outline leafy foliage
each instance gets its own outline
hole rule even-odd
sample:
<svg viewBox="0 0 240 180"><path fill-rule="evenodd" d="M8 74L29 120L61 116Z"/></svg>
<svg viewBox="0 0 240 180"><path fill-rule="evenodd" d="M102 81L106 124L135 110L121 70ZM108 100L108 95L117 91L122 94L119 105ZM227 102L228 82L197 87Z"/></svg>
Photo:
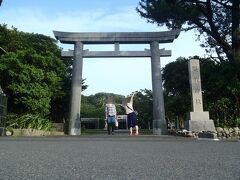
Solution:
<svg viewBox="0 0 240 180"><path fill-rule="evenodd" d="M210 77L205 80L207 83L205 87L204 96L204 101L207 101L206 108L210 109L210 113L212 110L212 118L216 120L217 125L235 126L237 120L240 116L240 63L237 62L233 65L227 64L229 63L218 64L211 68L213 70L209 74L211 73ZM215 84L215 86L212 85Z"/></svg>
<svg viewBox="0 0 240 180"><path fill-rule="evenodd" d="M201 46L207 48L207 52L211 54L214 50L217 52L219 60L224 61L240 61L240 31L239 27L240 21L240 0L203 0L194 0L196 1L188 0L141 0L137 9L140 15L145 18L152 23L156 23L160 26L166 26L170 29L174 29L179 28L187 31L192 29L196 29L199 33L199 39L201 37L205 39Z"/></svg>
<svg viewBox="0 0 240 180"><path fill-rule="evenodd" d="M188 65L188 60L185 58L178 58L177 61L167 64L163 70L162 74L164 90L165 105L166 117L168 120L172 122L177 120L178 119L181 123L182 124L187 118L188 112L190 111L191 107L190 88L189 84Z"/></svg>
<svg viewBox="0 0 240 180"><path fill-rule="evenodd" d="M224 63L220 64L214 62L208 59L204 59L200 58L200 62L201 76L203 99L204 109L210 112L210 116L214 121L217 126L234 126L238 124L238 120L240 116L240 98L240 84L239 78L240 80L239 62L234 66L228 63ZM166 115L171 121L175 121L178 117L178 120L183 121L187 120L188 113L191 109L190 102L191 99L188 79L188 63L189 59L182 58L178 58L177 61L167 64L163 70L164 90Z"/></svg>
<svg viewBox="0 0 240 180"><path fill-rule="evenodd" d="M1 78L2 86L5 87L5 93L9 95L10 111L13 112L17 110L20 112L38 112L43 115L49 114L50 102L52 98L60 92L61 88L61 79L53 68L50 64L52 60L53 56L48 56L48 57L37 54L34 50L24 50L22 51L18 51L15 53L9 53L1 58L0 64Z"/></svg>
<svg viewBox="0 0 240 180"><path fill-rule="evenodd" d="M105 105L107 101L107 97L110 96L112 96L116 104L120 104L123 96L110 93L96 93L98 94L87 96L82 96L81 109L81 117L86 118L99 118L100 120L100 128L104 128L105 122ZM116 105L117 111L118 114L122 114L123 111L122 111L121 107Z"/></svg>
<svg viewBox="0 0 240 180"><path fill-rule="evenodd" d="M117 113L118 115L122 115L126 114L124 108L118 105L122 103L122 98L123 100L124 96L110 93L97 93L97 94L89 96L83 96L82 98L81 111L81 117L89 117L94 118L92 117L99 118L102 122L105 118L105 106L107 99L108 95L109 96L113 97L114 101L115 105L116 103ZM140 91L134 98L134 104L133 102L134 109L138 111L138 115L139 125L142 128L147 128L151 127L152 123L153 116L152 107L152 92L151 90L143 89L145 90L140 90Z"/></svg>
<svg viewBox="0 0 240 180"><path fill-rule="evenodd" d="M105 118L105 105L107 101L108 96L109 96L113 97L115 104L121 104L121 103L123 96L114 94L112 93L96 93L98 94L88 96L84 96L82 97L81 116L84 117L99 117L103 119ZM117 105L116 107L118 112L122 113L121 107Z"/></svg>
<svg viewBox="0 0 240 180"><path fill-rule="evenodd" d="M60 102L63 98L67 96L67 92L62 87L70 81L67 67L60 58L60 50L56 44L56 40L46 36L38 34L20 32L16 28L8 29L6 25L0 25L0 45L7 53L0 56L0 83L4 91L8 97L8 112L16 115L18 119L22 116L24 117L28 114L34 116L30 116L26 119L34 118L35 114L41 118L50 118L52 108L58 105L54 102ZM61 109L57 110L61 112Z"/></svg>
<svg viewBox="0 0 240 180"><path fill-rule="evenodd" d="M41 116L34 114L26 114L22 116L19 117L15 115L12 114L8 116L7 126L9 130L10 129L12 128L19 129L26 129L30 128L31 129L35 129L47 131L51 130L53 127L52 123L47 119L41 117Z"/></svg>
<svg viewBox="0 0 240 180"><path fill-rule="evenodd" d="M147 129L152 127L153 117L153 112L152 108L153 106L153 102L152 91L147 89L142 89L134 98L134 105L133 103L134 108L138 113L138 121L139 127L141 127L143 129Z"/></svg>

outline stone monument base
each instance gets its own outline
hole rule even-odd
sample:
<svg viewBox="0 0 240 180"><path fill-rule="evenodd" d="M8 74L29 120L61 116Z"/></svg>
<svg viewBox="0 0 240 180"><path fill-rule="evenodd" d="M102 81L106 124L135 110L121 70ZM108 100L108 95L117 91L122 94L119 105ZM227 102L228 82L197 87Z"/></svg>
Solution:
<svg viewBox="0 0 240 180"><path fill-rule="evenodd" d="M198 132L203 131L210 131L215 132L215 126L213 120L210 120L209 117L209 112L205 111L206 112L190 112L190 120L186 121L185 122L185 128L190 131Z"/></svg>
<svg viewBox="0 0 240 180"><path fill-rule="evenodd" d="M189 121L185 121L185 128L189 131L197 132L204 131L208 131L215 132L215 126L213 120L203 120L199 121L193 120L187 120Z"/></svg>

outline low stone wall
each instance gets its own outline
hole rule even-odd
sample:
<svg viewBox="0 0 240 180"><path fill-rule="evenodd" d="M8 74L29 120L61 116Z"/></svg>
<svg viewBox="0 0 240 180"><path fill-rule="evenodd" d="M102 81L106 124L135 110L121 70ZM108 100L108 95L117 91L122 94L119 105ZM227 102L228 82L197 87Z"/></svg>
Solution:
<svg viewBox="0 0 240 180"><path fill-rule="evenodd" d="M13 129L12 137L13 136L60 136L64 135L64 132L54 131L45 131L34 129Z"/></svg>
<svg viewBox="0 0 240 180"><path fill-rule="evenodd" d="M187 131L186 129L180 130L176 130L172 129L168 131L170 135L176 135L180 136L189 137L198 138L199 136L204 137L204 136L206 137L210 136L215 138L224 139L228 139L239 140L240 138L240 129L238 127L232 128L226 128L216 127L216 131L212 132L207 131L201 132L197 132Z"/></svg>
<svg viewBox="0 0 240 180"><path fill-rule="evenodd" d="M232 128L226 128L216 127L216 130L218 138L225 139L240 139L240 129L238 127Z"/></svg>

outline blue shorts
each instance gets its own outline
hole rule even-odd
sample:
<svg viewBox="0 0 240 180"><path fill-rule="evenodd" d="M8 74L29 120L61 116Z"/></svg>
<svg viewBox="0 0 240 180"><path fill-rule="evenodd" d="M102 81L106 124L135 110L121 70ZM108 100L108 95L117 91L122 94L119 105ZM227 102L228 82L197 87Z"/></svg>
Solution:
<svg viewBox="0 0 240 180"><path fill-rule="evenodd" d="M115 116L108 116L107 121L107 123L115 123Z"/></svg>
<svg viewBox="0 0 240 180"><path fill-rule="evenodd" d="M127 114L128 128L131 128L132 126L132 128L136 126L137 124L138 126L137 121L137 116L135 112L131 112L133 113Z"/></svg>

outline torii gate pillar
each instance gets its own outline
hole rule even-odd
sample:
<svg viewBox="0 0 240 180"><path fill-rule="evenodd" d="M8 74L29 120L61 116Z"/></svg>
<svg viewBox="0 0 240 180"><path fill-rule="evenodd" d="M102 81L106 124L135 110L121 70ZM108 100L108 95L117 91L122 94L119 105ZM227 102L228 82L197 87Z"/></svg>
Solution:
<svg viewBox="0 0 240 180"><path fill-rule="evenodd" d="M159 43L156 41L154 41L150 43L151 53L151 62L152 78L152 82L153 102L153 134L159 135L162 134L166 134L167 132L167 128L165 118L165 112L163 95L162 80L161 69L160 58L159 47Z"/></svg>
<svg viewBox="0 0 240 180"><path fill-rule="evenodd" d="M81 101L82 81L82 76L83 56L83 43L79 42L75 42L74 47L74 55L73 68L72 77L71 92L70 111L69 131L69 134L72 135L80 135L81 133L80 111L81 109Z"/></svg>

